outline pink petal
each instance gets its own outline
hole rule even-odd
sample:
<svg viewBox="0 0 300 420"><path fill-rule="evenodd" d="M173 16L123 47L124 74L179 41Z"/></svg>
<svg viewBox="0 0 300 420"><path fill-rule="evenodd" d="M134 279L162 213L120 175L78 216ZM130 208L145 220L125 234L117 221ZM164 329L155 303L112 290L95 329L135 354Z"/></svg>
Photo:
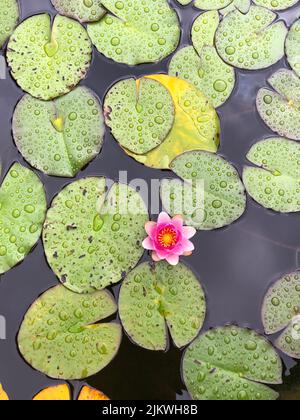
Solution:
<svg viewBox="0 0 300 420"><path fill-rule="evenodd" d="M142 245L144 249L149 250L154 250L155 248L154 244L151 238L149 237L148 237L143 241Z"/></svg>
<svg viewBox="0 0 300 420"><path fill-rule="evenodd" d="M184 239L182 243L183 249L184 254L186 252L191 252L195 250L195 248L194 244L190 241L186 239L185 240Z"/></svg>
<svg viewBox="0 0 300 420"><path fill-rule="evenodd" d="M161 261L161 257L160 259L156 252L154 252L153 251L152 256L153 261L157 262Z"/></svg>
<svg viewBox="0 0 300 420"><path fill-rule="evenodd" d="M177 255L171 254L167 256L166 259L169 264L175 266L179 263L179 256Z"/></svg>
<svg viewBox="0 0 300 420"><path fill-rule="evenodd" d="M146 233L150 236L149 237L153 239L154 237L157 225L157 223L153 222L149 221L151 222L147 222L145 226Z"/></svg>
<svg viewBox="0 0 300 420"><path fill-rule="evenodd" d="M156 249L156 251L155 249L156 253L161 260L166 259L167 256L171 254L170 253L164 250L162 250Z"/></svg>
<svg viewBox="0 0 300 420"><path fill-rule="evenodd" d="M174 217L173 216L172 222L176 228L180 231L182 231L184 221L183 220L182 216L178 215Z"/></svg>
<svg viewBox="0 0 300 420"><path fill-rule="evenodd" d="M167 213L163 212L161 213L160 214L158 218L158 224L162 224L164 223L168 224L171 223L171 219L169 215Z"/></svg>
<svg viewBox="0 0 300 420"><path fill-rule="evenodd" d="M195 228L191 227L189 227L185 226L184 228L183 226L183 235L186 239L190 239L195 236L196 232L197 232Z"/></svg>

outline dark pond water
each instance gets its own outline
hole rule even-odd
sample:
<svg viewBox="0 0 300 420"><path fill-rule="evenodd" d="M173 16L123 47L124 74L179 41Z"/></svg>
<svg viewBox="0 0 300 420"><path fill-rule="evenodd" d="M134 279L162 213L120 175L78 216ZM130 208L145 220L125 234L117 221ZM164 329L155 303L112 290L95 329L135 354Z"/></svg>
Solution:
<svg viewBox="0 0 300 420"><path fill-rule="evenodd" d="M195 241L197 252L187 261L199 276L206 290L208 301L208 313L204 329L232 323L263 331L260 316L260 310L263 297L270 284L282 274L300 268L300 214L286 216L267 211L249 199L247 212L238 222L223 230L198 233ZM0 381L12 399L31 399L40 389L57 383L27 365L17 350L16 337L22 319L28 308L41 293L57 283L55 276L46 264L41 241L24 262L0 278L0 315L5 316L7 324L7 340L0 342ZM171 346L167 353L148 352L135 346L124 336L119 354L109 366L97 375L88 379L87 383L104 391L113 399L184 399L188 397L181 379L180 370L181 352ZM266 85L266 79L277 69L288 66L283 60L275 66L263 71L253 72L237 71L237 83L235 91L230 100L218 111L221 119L222 132L220 153L235 165L240 172L246 163L245 155L253 143L272 134L260 120L255 107L256 94L259 88ZM130 159L107 132L102 153L78 177L93 175L104 175L117 180L120 170L127 171L129 181L135 178L142 178L150 183L151 179L170 177L171 173L148 169ZM155 65L147 65L131 68L111 62L95 52L93 63L87 78L83 83L93 89L102 100L109 87L121 78L167 71L168 59ZM8 74L6 80L0 80L0 160L4 174L15 160L27 166L14 145L11 134L11 120L14 108L22 93ZM172 4L180 15L183 32L181 44L188 44L191 25L200 12L191 6L182 8L173 0ZM22 11L22 19L43 11L54 13L49 0L20 0ZM49 202L71 180L48 177L39 173L45 185ZM300 14L300 5L279 15L290 25ZM283 357L288 372L296 363L291 359ZM78 389L82 384L74 381L71 385ZM113 291L118 295L118 286Z"/></svg>

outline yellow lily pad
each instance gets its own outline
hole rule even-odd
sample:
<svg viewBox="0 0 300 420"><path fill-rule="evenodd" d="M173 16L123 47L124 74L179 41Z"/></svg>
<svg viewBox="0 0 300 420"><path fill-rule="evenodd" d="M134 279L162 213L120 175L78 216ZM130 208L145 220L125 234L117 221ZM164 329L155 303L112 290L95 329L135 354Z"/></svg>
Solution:
<svg viewBox="0 0 300 420"><path fill-rule="evenodd" d="M47 400L56 401L66 401L71 400L71 394L69 386L66 384L61 384L61 385L49 387L39 392L33 399L33 400L42 401L49 401Z"/></svg>
<svg viewBox="0 0 300 420"><path fill-rule="evenodd" d="M44 389L37 394L33 399L37 401L60 401L58 400L64 401L68 401L73 400L71 390L67 384L60 384L60 385L49 387ZM77 399L82 401L85 400L109 400L109 398L104 394L102 392L88 386L83 386L81 390Z"/></svg>
<svg viewBox="0 0 300 420"><path fill-rule="evenodd" d="M173 99L175 107L175 118L173 127L165 140L161 145L147 153L142 155L138 155L125 150L127 154L146 166L158 169L169 169L172 161L178 156L188 151L199 150L209 151L214 153L217 152L219 145L220 124L218 115L208 99L196 88L189 83L178 78L162 74L146 76L159 82L168 89Z"/></svg>
<svg viewBox="0 0 300 420"><path fill-rule="evenodd" d="M0 401L5 401L9 400L9 398L5 391L3 389L1 383L0 385Z"/></svg>

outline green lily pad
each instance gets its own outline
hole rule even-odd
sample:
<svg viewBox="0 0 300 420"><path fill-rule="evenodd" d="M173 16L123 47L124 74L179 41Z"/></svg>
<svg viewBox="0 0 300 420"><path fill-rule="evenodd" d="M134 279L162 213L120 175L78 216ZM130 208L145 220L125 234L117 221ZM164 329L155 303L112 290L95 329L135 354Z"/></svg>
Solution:
<svg viewBox="0 0 300 420"><path fill-rule="evenodd" d="M253 0L256 5L260 6L265 7L271 10L278 11L284 10L289 8L297 4L298 0Z"/></svg>
<svg viewBox="0 0 300 420"><path fill-rule="evenodd" d="M157 0L150 5L140 0L131 0L130 2L122 0L117 1L113 0L102 0L102 5L109 13L97 23L89 24L87 29L90 37L93 43L99 51L107 57L117 62L133 65L155 62L161 60L169 55L177 48L180 38L180 27L178 17L176 13L169 5L167 0Z"/></svg>
<svg viewBox="0 0 300 420"><path fill-rule="evenodd" d="M247 159L259 167L245 167L243 175L243 180L247 191L253 199L266 208L285 213L296 212L300 211L300 144L283 138L271 138L257 143L252 147L247 155Z"/></svg>
<svg viewBox="0 0 300 420"><path fill-rule="evenodd" d="M30 17L19 25L12 35L8 44L7 57L8 63L11 69L11 74L21 88L35 97L45 100L53 99L70 91L85 77L90 65L92 56L92 46L87 33L83 26L79 23L69 18L57 15L54 20L51 28L51 18L47 13Z"/></svg>
<svg viewBox="0 0 300 420"><path fill-rule="evenodd" d="M232 0L195 0L194 5L196 7L202 10L218 10L226 8L228 6L232 3Z"/></svg>
<svg viewBox="0 0 300 420"><path fill-rule="evenodd" d="M188 347L183 358L183 377L188 390L193 399L198 400L274 400L278 399L278 394L264 384L282 384L282 363L273 346L262 336L251 330L241 328L234 326L227 326L209 331L198 338Z"/></svg>
<svg viewBox="0 0 300 420"><path fill-rule="evenodd" d="M291 71L283 69L278 71L269 79L269 83L277 92L264 88L259 90L257 97L257 109L261 117L265 123L272 131L277 132L280 136L285 136L294 140L300 140L300 126L299 122L300 112L300 79Z"/></svg>
<svg viewBox="0 0 300 420"><path fill-rule="evenodd" d="M286 51L287 59L290 65L299 77L300 75L300 58L299 60L300 52L300 37L299 33L300 29L300 20L297 20L292 26L289 31L288 35L286 39Z"/></svg>
<svg viewBox="0 0 300 420"><path fill-rule="evenodd" d="M262 309L262 318L266 334L274 334L283 331L282 333L276 342L276 346L285 353L294 358L300 359L300 272L294 272L283 277L270 287L265 297Z"/></svg>
<svg viewBox="0 0 300 420"><path fill-rule="evenodd" d="M131 339L141 347L151 350L166 350L168 345L168 329L176 346L180 348L191 342L198 334L203 325L206 312L205 296L199 281L188 267L181 263L174 267L165 262L161 262L153 265L146 263L142 264L130 273L123 283L120 291L119 306L120 317L125 330Z"/></svg>
<svg viewBox="0 0 300 420"><path fill-rule="evenodd" d="M221 157L214 154L202 151L196 151L183 154L174 160L171 165L171 169L185 181L163 179L161 186L161 196L164 207L170 215L182 214L185 220L186 224L194 227L200 230L210 230L220 228L230 224L242 216L246 207L246 197L243 185L237 171L231 164ZM181 207L182 211L178 211Z"/></svg>
<svg viewBox="0 0 300 420"><path fill-rule="evenodd" d="M201 55L203 48L207 46L214 46L214 40L216 31L220 22L219 12L215 11L210 11L201 14L195 21L192 27L191 36L193 45L198 54Z"/></svg>
<svg viewBox="0 0 300 420"><path fill-rule="evenodd" d="M134 154L125 149L127 154L146 166L159 169L169 169L173 159L178 156L187 151L194 150L207 150L213 152L217 151L219 144L220 125L218 115L207 98L197 89L189 83L181 79L162 74L152 75L146 77L158 81L166 87L172 96L175 107L175 119L172 129L166 139L161 145L149 152L143 155Z"/></svg>
<svg viewBox="0 0 300 420"><path fill-rule="evenodd" d="M93 22L97 21L103 17L106 12L102 5L102 0L51 0L52 3L56 10L61 14L78 20L83 23L88 22Z"/></svg>
<svg viewBox="0 0 300 420"><path fill-rule="evenodd" d="M228 14L228 13L237 9L244 13L246 13L250 10L251 0L195 0L194 6L202 10L209 10L207 11L219 10L224 15ZM182 5L187 5L189 4L194 0L176 0Z"/></svg>
<svg viewBox="0 0 300 420"><path fill-rule="evenodd" d="M102 110L98 100L94 93L85 87L79 87L66 95L53 101L45 102L28 95L24 96L17 106L13 118L13 133L16 144L23 157L34 167L50 175L69 177L73 177L95 157L101 150L105 128Z"/></svg>
<svg viewBox="0 0 300 420"><path fill-rule="evenodd" d="M68 380L85 378L95 374L107 366L117 354L120 345L122 333L120 325L113 322L99 322L114 314L117 309L113 296L107 291L96 292L91 295L85 296L74 293L59 285L47 291L35 301L26 314L19 331L18 338L19 350L26 361L35 369L52 378Z"/></svg>
<svg viewBox="0 0 300 420"><path fill-rule="evenodd" d="M10 169L8 173L4 179L0 189L0 274L5 273L23 260L31 250L37 242L41 234L43 222L44 223L47 206L45 191L42 183L35 173L15 162Z"/></svg>
<svg viewBox="0 0 300 420"><path fill-rule="evenodd" d="M49 264L64 286L77 293L90 293L118 282L137 264L144 252L141 243L145 235L144 227L148 219L147 209L140 195L128 186L114 183L107 193L106 179L94 177L82 179L71 184L61 191L53 201L46 218L43 235L45 251Z"/></svg>
<svg viewBox="0 0 300 420"><path fill-rule="evenodd" d="M3 0L1 4L0 15L0 49L2 48L8 38L12 33L17 24L19 17L19 6L17 0Z"/></svg>
<svg viewBox="0 0 300 420"><path fill-rule="evenodd" d="M106 119L106 123L111 129L113 135L121 145L123 147L136 154L143 154L152 150L161 144L165 140L173 125L175 112L172 98L168 90L158 81L145 78L138 80L131 78L116 83L107 94L104 105Z"/></svg>
<svg viewBox="0 0 300 420"><path fill-rule="evenodd" d="M192 30L192 37L193 47L185 47L175 54L170 63L169 70L170 75L179 77L189 82L205 94L206 97L210 98L214 107L220 106L228 99L232 92L235 84L235 74L234 69L223 61L215 50L214 43L215 32L219 24L219 15L217 11L211 11L202 14L195 20Z"/></svg>
<svg viewBox="0 0 300 420"><path fill-rule="evenodd" d="M235 85L235 73L233 68L222 61L214 47L207 46L203 48L200 57L193 47L186 47L180 50L173 58L170 64L169 71L170 75L182 78L192 84L201 91L210 99L214 107L220 107L230 97Z"/></svg>
<svg viewBox="0 0 300 420"><path fill-rule="evenodd" d="M250 70L256 70L266 68L274 64L284 56L284 46L287 30L285 23L281 21L274 23L277 17L275 13L262 7L255 6L251 6L248 13L244 14L237 10L227 15L220 24L216 33L216 47L222 59L229 64L238 68Z"/></svg>

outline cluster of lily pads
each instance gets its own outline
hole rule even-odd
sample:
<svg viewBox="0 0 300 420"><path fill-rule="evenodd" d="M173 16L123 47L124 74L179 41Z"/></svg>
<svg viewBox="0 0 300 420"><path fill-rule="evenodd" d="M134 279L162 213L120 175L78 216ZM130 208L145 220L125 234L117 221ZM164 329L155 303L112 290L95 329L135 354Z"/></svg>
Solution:
<svg viewBox="0 0 300 420"><path fill-rule="evenodd" d="M247 0L195 0L194 5L205 11L195 21L191 32L192 46L180 49L171 60L168 75L159 74L122 80L111 87L106 96L103 109L95 93L84 87L76 87L86 75L92 61L92 44L109 59L129 65L159 61L174 52L180 41L179 19L166 0L83 0L51 0L59 14L52 20L46 13L30 17L17 26L19 11L17 0L5 0L0 16L0 48L10 36L7 48L7 61L14 79L26 93L16 106L13 118L13 135L17 148L31 166L51 176L73 177L100 153L106 124L126 154L148 167L172 170L179 178L162 180L161 200L169 214L174 216L179 203L188 201L196 204L183 214L186 224L201 230L211 230L227 226L241 217L246 207L246 190L261 206L282 212L300 211L300 145L292 140L300 140L300 132L297 124L300 96L300 57L299 21L288 31L283 22L277 22L274 11L290 7L296 1L280 0L256 0L254 6ZM61 283L42 294L28 310L19 331L18 344L22 356L34 368L52 378L68 380L86 378L97 373L109 364L118 352L122 337L121 324L114 318L118 312L123 328L134 343L151 351L168 350L168 335L176 347L185 349L182 368L187 389L194 399L272 400L279 396L268 385L280 384L282 380L282 363L274 347L256 332L233 325L212 330L199 336L206 316L206 296L199 280L186 264L171 266L164 262L138 264L143 254L142 242L149 214L140 194L128 186L117 183L109 184L105 177L83 178L68 185L55 197L48 210L44 185L33 171L15 163L9 170L0 189L0 274L7 272L26 257L42 235L47 261ZM283 57L285 46L289 63L294 71L282 70L269 79L273 90L263 89L258 93L257 106L259 113L268 126L285 138L264 139L252 147L247 157L256 167L245 167L242 181L234 166L218 154L220 124L216 108L225 103L235 87L235 68L254 70L269 67ZM299 328L300 274L294 273L277 282L267 293L262 311L266 335L284 331L275 345L285 353L300 359L299 341L295 338ZM197 181L204 181L205 196L202 208L195 198ZM107 288L122 281L118 304ZM73 398L66 384L58 390L68 399ZM180 0L184 6L192 1Z"/></svg>

